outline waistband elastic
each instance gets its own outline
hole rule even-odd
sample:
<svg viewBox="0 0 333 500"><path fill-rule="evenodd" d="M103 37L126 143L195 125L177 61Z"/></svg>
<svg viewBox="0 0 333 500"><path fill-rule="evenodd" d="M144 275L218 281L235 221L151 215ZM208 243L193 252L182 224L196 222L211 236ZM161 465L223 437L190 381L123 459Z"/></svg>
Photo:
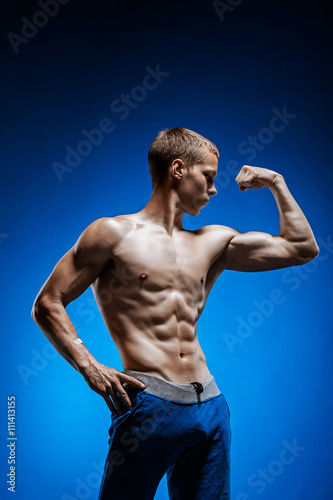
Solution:
<svg viewBox="0 0 333 500"><path fill-rule="evenodd" d="M173 401L183 403L195 403L202 402L213 397L217 396L221 393L217 385L213 376L203 382L194 382L190 384L181 384L170 382L154 375L127 369L124 369L124 373L143 382L147 387L143 390L150 394Z"/></svg>

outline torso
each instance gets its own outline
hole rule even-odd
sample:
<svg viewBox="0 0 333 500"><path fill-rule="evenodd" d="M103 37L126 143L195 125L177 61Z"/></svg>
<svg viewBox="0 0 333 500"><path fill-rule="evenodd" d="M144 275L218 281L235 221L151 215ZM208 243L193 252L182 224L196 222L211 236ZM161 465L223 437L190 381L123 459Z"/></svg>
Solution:
<svg viewBox="0 0 333 500"><path fill-rule="evenodd" d="M118 238L112 248L108 264L92 286L94 294L104 320L113 340L119 351L124 368L152 374L176 383L202 382L211 376L205 358L197 337L197 322L201 314L212 285L223 270L223 255L221 258L221 234L223 247L223 232L219 231L218 240L212 226L193 231L175 229L171 237L162 227L138 222L135 214L112 218L117 223ZM225 231L225 246L228 242L228 231Z"/></svg>

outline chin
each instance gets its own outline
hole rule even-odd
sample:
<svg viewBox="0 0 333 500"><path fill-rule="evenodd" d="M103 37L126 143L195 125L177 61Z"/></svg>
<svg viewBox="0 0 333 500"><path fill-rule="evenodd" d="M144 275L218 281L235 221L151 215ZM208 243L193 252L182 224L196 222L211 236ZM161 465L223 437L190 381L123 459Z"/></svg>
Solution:
<svg viewBox="0 0 333 500"><path fill-rule="evenodd" d="M185 213L187 213L192 216L196 216L200 214L201 208L196 208L198 209L192 209L191 211L189 210Z"/></svg>

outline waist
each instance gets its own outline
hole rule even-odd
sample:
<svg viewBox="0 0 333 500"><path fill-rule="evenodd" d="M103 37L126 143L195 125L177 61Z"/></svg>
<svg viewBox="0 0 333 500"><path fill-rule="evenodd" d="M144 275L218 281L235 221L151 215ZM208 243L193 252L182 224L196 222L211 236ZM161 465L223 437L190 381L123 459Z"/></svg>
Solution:
<svg viewBox="0 0 333 500"><path fill-rule="evenodd" d="M143 391L155 396L172 401L182 403L193 403L202 402L217 396L221 393L217 385L213 376L202 382L193 381L189 384L182 384L174 383L153 375L128 369L124 369L124 373L137 379L144 383L146 387Z"/></svg>

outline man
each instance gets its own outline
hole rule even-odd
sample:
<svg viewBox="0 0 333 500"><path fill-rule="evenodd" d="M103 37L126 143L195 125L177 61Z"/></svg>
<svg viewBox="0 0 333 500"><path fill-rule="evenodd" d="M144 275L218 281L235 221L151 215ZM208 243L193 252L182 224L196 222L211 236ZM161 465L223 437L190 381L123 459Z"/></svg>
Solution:
<svg viewBox="0 0 333 500"><path fill-rule="evenodd" d="M279 211L281 235L277 236L255 231L244 233L223 225L209 225L193 231L185 230L182 225L183 213L197 215L216 192L214 182L217 172L219 154L215 145L200 135L184 128L173 128L159 133L150 147L148 158L154 190L147 205L140 212L96 220L83 232L74 246L60 260L37 296L33 309L33 317L46 336L69 363L82 374L89 387L104 398L111 412L110 445L99 496L99 500L151 500L162 477L166 472L170 498L174 500L230 499L230 412L226 401L209 370L197 336L197 323L214 282L224 270L247 271L264 271L305 264L315 258L319 251L309 223L289 191L282 175L264 168L243 166L236 178L241 190L269 187L275 197ZM124 372L100 364L85 347L78 337L65 309L67 305L81 295L90 285L109 332L120 353Z"/></svg>

